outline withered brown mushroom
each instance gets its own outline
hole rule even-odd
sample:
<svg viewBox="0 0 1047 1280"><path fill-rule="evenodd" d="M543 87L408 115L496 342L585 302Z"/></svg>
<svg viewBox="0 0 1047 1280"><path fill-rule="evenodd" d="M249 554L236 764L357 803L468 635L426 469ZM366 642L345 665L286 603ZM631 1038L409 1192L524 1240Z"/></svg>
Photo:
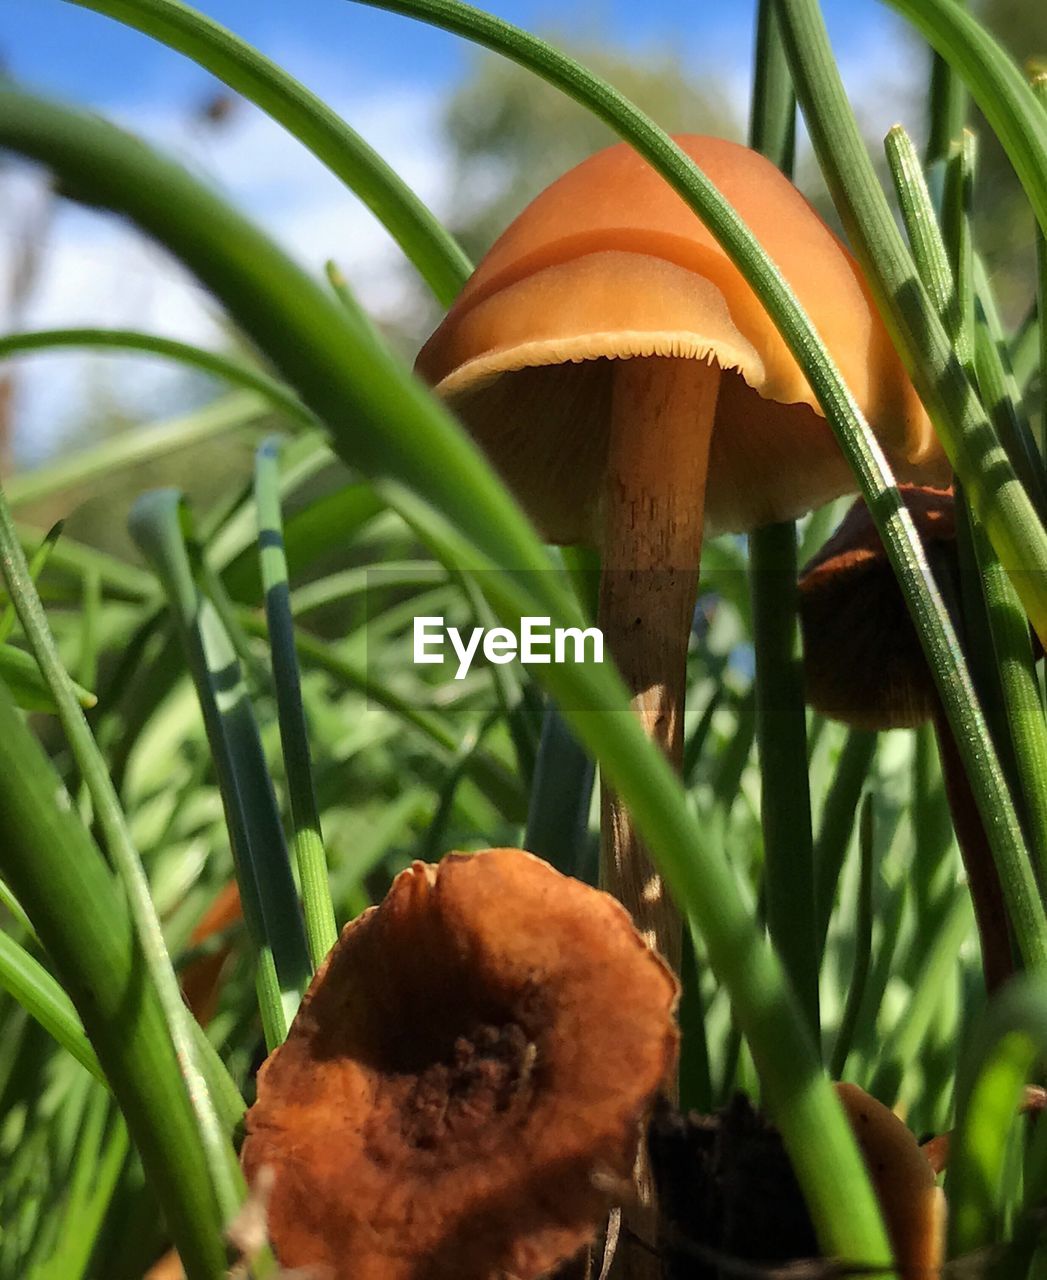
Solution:
<svg viewBox="0 0 1047 1280"><path fill-rule="evenodd" d="M599 621L648 733L678 765L681 751L686 654L695 599L703 532L742 531L800 514L856 486L804 374L750 286L683 199L624 143L590 157L539 195L493 246L417 359L417 369L454 408L550 542L592 542L602 551L603 573ZM721 139L688 135L675 139L747 223L806 309L896 466L909 475L944 474L942 453L854 260L791 183L760 154ZM672 965L679 964L680 923L624 809L605 793L602 876Z"/></svg>
<svg viewBox="0 0 1047 1280"><path fill-rule="evenodd" d="M268 1207L271 1239L282 1266L314 1267L331 1280L531 1280L573 1255L590 1240L609 1207L608 1184L630 1178L647 1112L675 1064L677 982L610 896L563 876L519 849L495 849L469 856L452 854L435 866L418 863L398 876L383 903L349 924L311 985L286 1041L261 1068L257 1101L248 1114L243 1163L250 1181L266 1166L275 1176Z"/></svg>

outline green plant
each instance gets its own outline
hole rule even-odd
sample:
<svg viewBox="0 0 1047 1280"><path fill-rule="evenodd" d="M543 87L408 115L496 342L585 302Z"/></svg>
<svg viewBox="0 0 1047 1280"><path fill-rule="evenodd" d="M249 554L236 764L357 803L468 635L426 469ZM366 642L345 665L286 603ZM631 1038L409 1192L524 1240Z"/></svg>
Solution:
<svg viewBox="0 0 1047 1280"><path fill-rule="evenodd" d="M903 243L852 119L814 0L761 4L752 143L789 170L795 90L833 196L901 353L948 449L973 514L969 571L982 589L989 660L969 665L879 448L792 294L731 209L687 157L620 94L551 46L457 0L383 0L383 6L485 44L567 93L632 144L701 216L754 287L806 372L876 521L916 623L992 843L1026 977L983 1016L970 914L926 737L851 735L802 711L790 607L796 566L822 542L834 513L754 536L752 604L744 552L728 541L705 548L701 583L710 625L692 640L683 786L640 732L612 667L489 668L457 683L410 662L411 618L438 611L461 626L547 615L558 625L582 625L591 614L589 563L545 549L472 443L382 343L337 272L316 280L199 181L114 126L7 86L0 87L0 148L48 165L68 194L127 216L181 259L215 294L267 367L137 333L86 328L0 338L0 358L78 344L159 354L227 381L236 391L161 432L133 433L11 481L0 507L0 562L21 629L5 614L0 652L0 806L9 836L0 855L0 1274L138 1276L169 1232L193 1280L225 1273L224 1232L244 1194L232 1147L260 1034L278 1045L335 928L373 902L412 856L519 842L523 828L563 869L590 876L589 792L594 759L623 798L692 928L682 1014L684 1096L709 1106L740 1085L760 1091L788 1146L824 1249L860 1266L886 1262L889 1250L869 1183L821 1061L905 1104L916 1129L945 1129L958 1105L961 1147L951 1191L958 1253L1015 1238L1006 1260L1016 1276L1041 1263L1024 1211L1042 1187L1044 1135L1007 1128L1030 1152L1027 1178L984 1126L1010 1115L1019 1083L1038 1065L1045 1007L1044 722L1026 622L1047 633L1047 536L1038 513L1043 465L1022 393L1044 347L1042 314L1016 336L1005 333L972 246L960 148L941 211L942 236L920 237L933 215L919 160L893 135L894 176L911 243ZM272 63L179 0L75 0L172 45L266 109L371 205L442 304L454 297L470 266L448 233L342 120ZM177 493L150 494L132 522L150 571L57 536L29 570L19 547L40 548L40 532L13 523L19 507L225 433L252 435L275 418L292 436L194 521ZM938 50L935 136L949 135L962 75L1011 157L1041 228L1047 229L1047 118L1044 107L976 19L945 0L893 0ZM206 1033L183 1012L174 975L231 943L219 1005ZM248 930L190 943L192 927L235 866ZM35 742L12 699L58 713L61 727ZM69 671L99 699L86 722ZM864 792L868 819L856 839L852 813ZM137 1215L151 1225L131 1239L121 1227ZM762 891L772 945L753 903ZM757 678L740 659L755 642Z"/></svg>

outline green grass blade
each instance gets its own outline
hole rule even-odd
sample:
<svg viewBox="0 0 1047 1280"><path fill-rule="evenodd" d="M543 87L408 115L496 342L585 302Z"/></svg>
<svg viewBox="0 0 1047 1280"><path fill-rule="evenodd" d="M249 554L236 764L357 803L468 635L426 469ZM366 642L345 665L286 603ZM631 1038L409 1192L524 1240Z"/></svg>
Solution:
<svg viewBox="0 0 1047 1280"><path fill-rule="evenodd" d="M917 1060L946 986L956 979L959 951L971 933L971 906L967 894L956 893L936 936L928 949L920 970L915 976L905 1009L889 1036L870 1086L870 1092L891 1104L895 1101L907 1068Z"/></svg>
<svg viewBox="0 0 1047 1280"><path fill-rule="evenodd" d="M0 929L0 987L8 992L53 1038L102 1083L106 1083L105 1075L87 1038L72 1002L51 974L31 955Z"/></svg>
<svg viewBox="0 0 1047 1280"><path fill-rule="evenodd" d="M1017 377L1011 364L1007 342L984 263L976 253L973 266L975 289L975 354L977 383L984 403L1021 480L1042 518L1047 512L1047 484L1039 451L1029 423Z"/></svg>
<svg viewBox="0 0 1047 1280"><path fill-rule="evenodd" d="M949 1202L949 1256L960 1257L996 1243L1001 1239L1002 1217L998 1198L1008 1139L1018 1122L1022 1091L1035 1063L1047 1055L1047 991L1041 975L1022 975L1011 982L989 1005L978 1026L961 1069L957 1097L957 1125L953 1140L947 1183ZM1027 1188L1031 1204L1044 1190L1041 1168Z"/></svg>
<svg viewBox="0 0 1047 1280"><path fill-rule="evenodd" d="M220 1280L227 1273L221 1219L196 1121L161 1006L133 933L122 892L72 809L59 780L4 689L0 685L0 803L5 829L0 869L25 908L79 1014L129 1128L191 1280Z"/></svg>
<svg viewBox="0 0 1047 1280"><path fill-rule="evenodd" d="M194 445L242 430L269 412L268 402L255 393L237 392L194 412L151 427L147 430L130 430L55 463L13 476L6 484L8 502L13 507L39 501L70 488L111 476L114 471L138 465Z"/></svg>
<svg viewBox="0 0 1047 1280"><path fill-rule="evenodd" d="M532 784L523 847L538 855L566 874L594 883L597 868L591 854L589 820L595 771L592 761L555 705L550 702L546 706Z"/></svg>
<svg viewBox="0 0 1047 1280"><path fill-rule="evenodd" d="M917 151L909 135L902 126L896 125L886 135L884 146L899 208L914 259L930 298L948 332L955 334L961 327L960 306L956 296L954 272L944 245L935 208Z"/></svg>
<svg viewBox="0 0 1047 1280"><path fill-rule="evenodd" d="M750 118L750 146L769 158L788 176L792 177L795 154L795 97L787 61L785 57L774 0L760 0L757 17L754 84Z"/></svg>
<svg viewBox="0 0 1047 1280"><path fill-rule="evenodd" d="M829 1069L832 1078L838 1080L844 1079L847 1060L853 1041L871 964L873 921L873 876L874 860L873 799L871 794L867 794L862 804L859 820L859 884L856 916L853 931L855 946L854 956L850 965L846 1001L833 1046Z"/></svg>
<svg viewBox="0 0 1047 1280"><path fill-rule="evenodd" d="M946 158L951 143L960 137L965 124L968 107L966 91L961 80L956 76L948 62L938 54L933 54L928 100L928 135L925 156L927 165ZM965 3L965 0L954 0L954 3Z"/></svg>
<svg viewBox="0 0 1047 1280"><path fill-rule="evenodd" d="M107 595L123 600L140 603L157 596L156 581L144 570L88 545L75 541L63 532L62 538L51 546L48 558L49 573L46 578L72 578L79 587L88 573L96 574ZM41 530L19 523L16 530L26 555L32 555L46 535Z"/></svg>
<svg viewBox="0 0 1047 1280"><path fill-rule="evenodd" d="M764 889L769 933L793 983L816 1037L820 1024L818 990L819 956L816 917L815 869L808 770L803 668L799 650L796 529L792 521L760 529L750 537L750 574L756 673L756 719L761 778L761 820L764 844Z"/></svg>
<svg viewBox="0 0 1047 1280"><path fill-rule="evenodd" d="M823 808L815 849L815 860L820 948L824 950L841 871L845 861L862 792L876 752L877 734L852 729L848 734Z"/></svg>
<svg viewBox="0 0 1047 1280"><path fill-rule="evenodd" d="M282 748L293 822L292 845L299 873L306 932L313 967L318 968L338 937L311 767L308 730L302 698L290 601L287 562L284 550L282 517L278 486L280 441L272 438L261 445L256 456L255 491L258 514L261 569Z"/></svg>
<svg viewBox="0 0 1047 1280"><path fill-rule="evenodd" d="M180 256L227 306L234 318L332 432L338 451L411 515L435 553L473 571L500 569L482 580L503 623L517 628L522 615L549 616L554 626L584 624L577 602L548 571L550 557L480 455L442 407L333 299L245 220L197 182L122 131L88 116L6 89L0 91L0 145L45 161L86 198L128 214ZM841 1107L820 1068L817 1054L772 949L763 941L730 867L689 811L677 779L631 715L625 689L611 665L541 667L542 679L631 812L678 902L695 917L711 964L728 991L761 1071L765 1092L805 1189L825 1248L840 1256L874 1263L890 1257L878 1206ZM717 226L744 247L756 285L785 307L790 322L801 323L792 298L720 202ZM632 115L660 158L694 190L702 185L696 169L641 116ZM852 420L850 399L827 365L817 362L817 381L836 419ZM882 473L866 467L877 510L883 512ZM619 98L596 82L609 116L618 119ZM810 327L796 341L810 363ZM577 65L549 52L550 57L577 74ZM897 503L890 517L905 525Z"/></svg>
<svg viewBox="0 0 1047 1280"><path fill-rule="evenodd" d="M270 1050L283 1041L312 971L285 840L256 724L233 646L210 600L201 593L186 544L185 513L179 493L164 489L146 495L137 502L129 518L132 535L164 586L198 696L222 795L246 922L258 957L257 984L266 1039Z"/></svg>
<svg viewBox="0 0 1047 1280"><path fill-rule="evenodd" d="M26 710L53 713L57 711L57 704L34 659L24 650L6 644L0 646L0 679L4 680L17 705ZM77 701L81 707L89 709L96 705L97 699L94 694L78 685L74 685Z"/></svg>
<svg viewBox="0 0 1047 1280"><path fill-rule="evenodd" d="M796 523L790 521L755 530L749 538L750 583L756 675L756 723L761 776L761 820L764 850L763 886L768 930L808 1018L816 1041L820 1039L819 978L813 848L804 691L798 619ZM758 13L750 144L791 178L795 143L795 100L773 0L761 0Z"/></svg>
<svg viewBox="0 0 1047 1280"><path fill-rule="evenodd" d="M185 54L272 117L305 146L367 205L404 251L442 304L450 305L473 269L463 250L416 195L369 145L322 100L268 58L225 28L179 0L71 0L76 4L116 19Z"/></svg>
<svg viewBox="0 0 1047 1280"><path fill-rule="evenodd" d="M1041 452L1047 448L1047 232L1041 224L1038 228L1036 237L1037 269L1036 314L1038 320L1040 399L1039 407ZM1047 117L1047 74L1041 73L1033 79L1033 89L1044 116Z"/></svg>
<svg viewBox="0 0 1047 1280"><path fill-rule="evenodd" d="M45 1262L34 1268L27 1280L82 1280L88 1273L97 1239L126 1163L129 1147L127 1127L111 1114L112 1103L103 1095L96 1095L89 1104L88 1122L78 1142L75 1160L68 1176L68 1194L62 1207L61 1220L56 1241Z"/></svg>
<svg viewBox="0 0 1047 1280"><path fill-rule="evenodd" d="M34 583L38 582L41 574L55 548L64 526L64 521L60 520L48 531L32 553L29 563L29 574ZM9 604L0 618L0 644L8 640L17 622L17 615L13 605ZM87 683L94 684L93 679Z"/></svg>
<svg viewBox="0 0 1047 1280"><path fill-rule="evenodd" d="M152 357L160 357L203 372L252 392L268 400L272 407L286 415L289 420L307 428L317 428L317 421L290 389L255 366L181 341L128 329L84 328L67 328L21 332L0 337L0 359L32 353L46 353L70 348L115 351Z"/></svg>
<svg viewBox="0 0 1047 1280"><path fill-rule="evenodd" d="M37 594L4 495L0 489L0 567L20 621L41 672L56 703L57 714L91 802L109 856L127 896L131 918L150 979L166 1021L168 1033L201 1134L216 1201L227 1221L236 1211L243 1197L243 1179L211 1096L208 1075L215 1066L201 1054L193 1020L182 1000L141 860L104 759L82 711L77 690L62 663L41 602Z"/></svg>

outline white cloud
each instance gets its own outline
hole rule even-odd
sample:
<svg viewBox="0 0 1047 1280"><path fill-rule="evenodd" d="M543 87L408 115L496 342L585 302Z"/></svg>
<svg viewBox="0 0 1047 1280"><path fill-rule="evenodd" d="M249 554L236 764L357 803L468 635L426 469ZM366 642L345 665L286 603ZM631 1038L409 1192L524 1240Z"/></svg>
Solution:
<svg viewBox="0 0 1047 1280"><path fill-rule="evenodd" d="M224 129L214 130L153 109L123 110L118 121L178 156L274 236L302 264L319 275L327 258L336 259L367 308L379 318L394 313L402 298L402 252L368 209L294 139L257 109L242 104ZM47 250L33 293L16 322L25 327L92 325L132 327L203 344L220 342L220 308L170 256L112 216L63 204L49 232ZM445 165L435 124L439 107L435 95L407 88L360 99L327 99L420 195L438 208L446 201ZM105 380L111 358L64 354L26 358L19 370L16 430L19 455L29 462L81 416L80 408ZM169 366L121 362L118 384L121 401L131 412L163 417L164 396L177 376ZM3 192L17 191L0 223L0 257L14 258L34 200L39 201L42 180L7 174Z"/></svg>

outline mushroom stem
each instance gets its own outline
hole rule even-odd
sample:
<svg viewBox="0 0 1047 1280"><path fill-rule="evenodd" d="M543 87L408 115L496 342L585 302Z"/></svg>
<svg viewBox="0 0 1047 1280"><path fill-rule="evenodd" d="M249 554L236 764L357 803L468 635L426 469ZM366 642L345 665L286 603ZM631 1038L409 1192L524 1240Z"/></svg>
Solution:
<svg viewBox="0 0 1047 1280"><path fill-rule="evenodd" d="M940 700L934 713L934 723L947 799L957 841L967 879L980 941L983 972L987 991L991 993L1016 972L1007 911L1001 883L984 827L953 733Z"/></svg>
<svg viewBox="0 0 1047 1280"><path fill-rule="evenodd" d="M608 466L604 503L603 567L598 622L632 695L632 703L649 737L659 745L677 770L681 763L687 649L696 597L702 538L707 467L721 371L717 365L673 356L620 359L614 367ZM614 794L603 789L601 881L631 912L638 929L679 973L682 922L631 821Z"/></svg>

